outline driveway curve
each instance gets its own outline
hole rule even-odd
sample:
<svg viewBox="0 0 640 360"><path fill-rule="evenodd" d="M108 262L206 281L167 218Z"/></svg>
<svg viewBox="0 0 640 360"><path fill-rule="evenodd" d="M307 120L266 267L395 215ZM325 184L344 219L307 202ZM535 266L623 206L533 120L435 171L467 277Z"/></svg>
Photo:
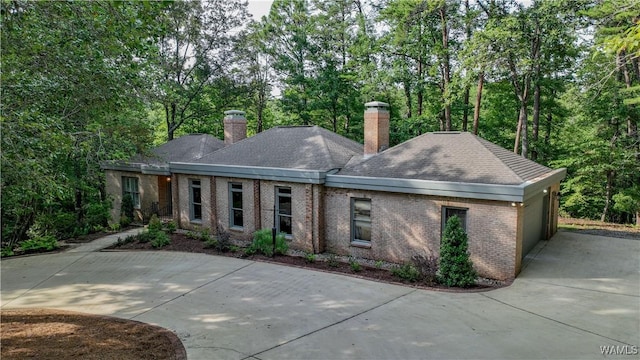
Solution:
<svg viewBox="0 0 640 360"><path fill-rule="evenodd" d="M98 250L113 243L121 234L106 237L62 253L8 259L1 262L1 309L34 307L63 309L126 318L158 325L174 331L183 342L189 359L529 359L549 358L566 359L638 358L640 329L640 241L563 232L549 241L541 242L526 259L523 271L510 287L482 293L453 293L429 291L375 282L346 276L233 258L177 252L102 252Z"/></svg>

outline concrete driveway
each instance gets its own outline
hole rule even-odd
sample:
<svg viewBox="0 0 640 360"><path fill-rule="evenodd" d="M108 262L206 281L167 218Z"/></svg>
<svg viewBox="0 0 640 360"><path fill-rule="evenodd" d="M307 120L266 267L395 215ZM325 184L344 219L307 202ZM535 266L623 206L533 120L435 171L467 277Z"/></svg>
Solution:
<svg viewBox="0 0 640 360"><path fill-rule="evenodd" d="M63 253L10 259L1 261L1 300L3 309L33 307L54 308L114 316L160 325L177 333L186 347L189 359L535 359L543 358L566 359L639 358L640 333L640 241L561 232L548 242L542 242L530 255L520 276L510 287L483 293L452 293L418 290L408 287L377 283L356 278L258 262L197 254L169 252L97 252L99 248L114 242L117 236L104 238Z"/></svg>

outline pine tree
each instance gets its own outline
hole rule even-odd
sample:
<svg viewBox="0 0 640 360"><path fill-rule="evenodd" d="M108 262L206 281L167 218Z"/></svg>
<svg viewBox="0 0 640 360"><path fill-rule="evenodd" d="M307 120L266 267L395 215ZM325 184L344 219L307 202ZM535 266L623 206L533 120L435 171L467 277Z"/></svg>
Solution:
<svg viewBox="0 0 640 360"><path fill-rule="evenodd" d="M456 216L452 216L447 222L445 228L440 250L439 274L438 278L439 282L447 286L466 287L473 285L477 276L472 263L469 257L467 241L467 235L462 227L460 219Z"/></svg>

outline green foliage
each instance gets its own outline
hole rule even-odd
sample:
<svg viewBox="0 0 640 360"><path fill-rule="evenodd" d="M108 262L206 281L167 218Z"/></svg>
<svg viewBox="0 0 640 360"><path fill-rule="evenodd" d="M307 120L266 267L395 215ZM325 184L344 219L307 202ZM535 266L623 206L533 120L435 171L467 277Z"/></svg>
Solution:
<svg viewBox="0 0 640 360"><path fill-rule="evenodd" d="M429 283L434 283L437 281L438 263L438 258L434 256L414 255L412 258L412 262L415 267L419 272L422 279Z"/></svg>
<svg viewBox="0 0 640 360"><path fill-rule="evenodd" d="M151 232L157 232L162 231L163 227L162 221L158 218L158 216L154 214L151 218L148 225L148 231Z"/></svg>
<svg viewBox="0 0 640 360"><path fill-rule="evenodd" d="M12 247L10 246L4 246L0 251L0 256L3 257L7 257L14 256L14 252Z"/></svg>
<svg viewBox="0 0 640 360"><path fill-rule="evenodd" d="M158 231L154 233L154 237L151 241L151 243L152 247L157 248L161 248L170 244L171 242L169 237L165 232L161 231Z"/></svg>
<svg viewBox="0 0 640 360"><path fill-rule="evenodd" d="M113 223L109 224L109 231L112 232L118 232L121 228L121 227L120 223Z"/></svg>
<svg viewBox="0 0 640 360"><path fill-rule="evenodd" d="M338 267L339 263L335 254L331 253L330 253L327 258L328 265L331 267Z"/></svg>
<svg viewBox="0 0 640 360"><path fill-rule="evenodd" d="M28 252L39 251L50 251L59 248L59 245L55 237L51 235L44 235L42 236L38 236L24 241L19 244L20 248L24 251Z"/></svg>
<svg viewBox="0 0 640 360"><path fill-rule="evenodd" d="M316 260L316 255L312 253L306 253L304 257L306 262L309 263L314 263Z"/></svg>
<svg viewBox="0 0 640 360"><path fill-rule="evenodd" d="M379 260L375 262L375 268L377 269L381 269L383 267L384 263L382 260Z"/></svg>
<svg viewBox="0 0 640 360"><path fill-rule="evenodd" d="M173 219L165 224L165 228L168 233L171 234L175 233L175 232L177 229L177 225L175 221Z"/></svg>
<svg viewBox="0 0 640 360"><path fill-rule="evenodd" d="M360 272L362 269L362 267L355 257L350 257L349 259L349 263L350 267L353 272Z"/></svg>
<svg viewBox="0 0 640 360"><path fill-rule="evenodd" d="M393 275L410 282L414 282L418 281L421 277L419 270L412 264L407 263L401 266L396 266L390 270Z"/></svg>
<svg viewBox="0 0 640 360"><path fill-rule="evenodd" d="M248 248L250 252L263 254L267 256L271 256L274 255L273 250L273 246L272 229L262 229L254 233L253 241L250 247ZM284 233L278 233L276 236L275 254L279 254L283 255L287 253L288 249L288 244L285 237Z"/></svg>
<svg viewBox="0 0 640 360"><path fill-rule="evenodd" d="M121 228L124 228L130 225L132 221L131 218L128 217L124 215L121 215L119 224Z"/></svg>
<svg viewBox="0 0 640 360"><path fill-rule="evenodd" d="M467 235L462 226L460 220L457 216L453 216L448 219L445 227L440 248L439 274L438 278L439 282L447 286L464 287L468 287L474 284L477 276L469 256L467 241Z"/></svg>
<svg viewBox="0 0 640 360"><path fill-rule="evenodd" d="M129 194L125 194L122 199L121 206L121 216L124 216L131 221L133 221L134 217L134 201L133 197Z"/></svg>

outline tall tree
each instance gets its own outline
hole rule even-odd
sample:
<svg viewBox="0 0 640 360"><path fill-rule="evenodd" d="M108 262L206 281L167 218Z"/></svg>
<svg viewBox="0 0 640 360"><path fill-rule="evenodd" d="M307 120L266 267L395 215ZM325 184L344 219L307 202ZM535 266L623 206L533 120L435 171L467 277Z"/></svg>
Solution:
<svg viewBox="0 0 640 360"><path fill-rule="evenodd" d="M204 1L179 1L170 3L160 20L165 30L159 40L158 70L154 89L157 95L157 101L161 103L164 109L168 140L173 139L175 131L187 121L204 116L194 105L202 95L205 87L229 72L234 66L228 62L232 57L231 51L239 29L248 20L247 3L239 0L206 0Z"/></svg>
<svg viewBox="0 0 640 360"><path fill-rule="evenodd" d="M141 120L146 77L150 71L145 65L151 48L148 43L160 30L155 21L164 4L88 2L77 3L4 1L1 6L2 27L1 35L3 80L1 109L2 145L2 239L10 244L24 239L28 229L44 233L64 224L66 237L76 229L87 231L90 226L107 224L87 222L85 216L101 206L105 198L99 162L109 158L123 158L145 146L150 127Z"/></svg>

